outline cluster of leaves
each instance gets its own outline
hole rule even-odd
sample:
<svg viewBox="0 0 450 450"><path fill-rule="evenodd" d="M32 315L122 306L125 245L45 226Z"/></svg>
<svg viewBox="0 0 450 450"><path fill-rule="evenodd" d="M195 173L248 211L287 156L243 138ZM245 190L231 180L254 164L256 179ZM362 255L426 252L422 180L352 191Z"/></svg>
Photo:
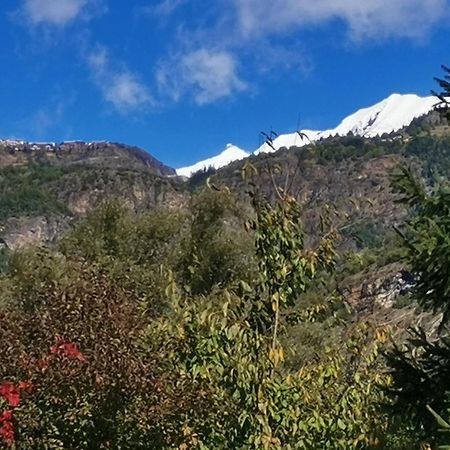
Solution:
<svg viewBox="0 0 450 450"><path fill-rule="evenodd" d="M163 297L161 293L165 287L165 283L161 277L161 265L173 266L180 250L180 245L186 221L186 216L182 211L170 210L156 210L151 213L140 215L128 211L117 202L113 201L105 204L71 232L62 238L59 243L59 250L69 258L85 262L100 268L106 272L108 276L137 293L142 303L148 310L159 311L163 306Z"/></svg>
<svg viewBox="0 0 450 450"><path fill-rule="evenodd" d="M386 425L385 418L377 412L376 401L382 395L377 384L384 382L382 376L376 374L376 357L385 336L369 327L359 326L346 336L340 349L330 348L320 361L306 363L292 371L283 363L284 352L280 345L273 351L271 336L259 332L251 325L252 299L251 291L243 296L241 292L225 291L203 300L202 304L191 302L173 288L172 316L156 322L149 330L149 338L165 356L166 370L175 367L179 372L179 377L195 384L198 393L206 396L210 400L201 411L191 407L184 417L185 448L214 449L336 449L367 448L379 440Z"/></svg>
<svg viewBox="0 0 450 450"><path fill-rule="evenodd" d="M194 194L188 209L157 209L144 214L136 214L128 211L115 201L107 203L90 216L72 232L61 240L59 247L64 254L96 263L108 270L114 278L132 282L134 286L140 290L143 296L150 293L160 298L167 283L161 280L163 276L162 267L175 273L178 283L193 294L210 292L215 286L222 286L238 279L249 280L254 269L254 260L251 236L245 233L242 225L244 208L229 191L213 191L206 189Z"/></svg>
<svg viewBox="0 0 450 450"><path fill-rule="evenodd" d="M183 247L182 255L179 259L176 270L180 275L180 280L188 291L195 295L208 293L216 286L222 287L241 279L248 281L252 278L255 268L253 245L251 237L243 232L243 225L247 207L242 203L238 202L236 197L227 188L221 190L205 189L193 196L190 204L189 233L182 245Z"/></svg>
<svg viewBox="0 0 450 450"><path fill-rule="evenodd" d="M396 188L403 197L403 201L407 203L414 214L407 224L403 233L403 241L407 251L406 257L416 273L420 275L416 288L416 295L419 302L424 309L444 313L444 322L450 317L450 304L447 300L450 290L448 282L450 275L450 267L448 263L450 255L450 245L449 241L450 231L450 186L445 183L438 187L433 194L429 194L421 181L417 180L411 171L407 169L402 169L395 181Z"/></svg>
<svg viewBox="0 0 450 450"><path fill-rule="evenodd" d="M432 91L435 96L439 99L441 105L447 106L449 104L450 92L450 68L442 64L442 68L444 72L444 78L435 78L435 80L438 84L440 88L439 92Z"/></svg>
<svg viewBox="0 0 450 450"><path fill-rule="evenodd" d="M33 386L28 382L21 382L17 385L8 380L5 380L0 385L0 406L3 406L0 416L0 439L9 446L13 445L15 438L15 432L13 422L14 412L15 408L19 405L23 391L27 391Z"/></svg>
<svg viewBox="0 0 450 450"><path fill-rule="evenodd" d="M450 434L450 426L449 422L445 420L430 407L428 406L427 408L433 416L437 422L440 428L439 432L445 433L446 435ZM448 450L450 447L449 445L443 445L439 447L439 449L444 450ZM450 411L447 412L450 413Z"/></svg>
<svg viewBox="0 0 450 450"><path fill-rule="evenodd" d="M390 393L397 399L393 409L395 415L402 415L418 429L423 429L426 435L435 432L435 422L427 410L427 405L442 413L446 411L450 404L446 393L450 391L450 342L447 337L435 342L430 342L423 330L411 330L411 336L407 343L401 346L397 346L386 355L391 371L393 382Z"/></svg>

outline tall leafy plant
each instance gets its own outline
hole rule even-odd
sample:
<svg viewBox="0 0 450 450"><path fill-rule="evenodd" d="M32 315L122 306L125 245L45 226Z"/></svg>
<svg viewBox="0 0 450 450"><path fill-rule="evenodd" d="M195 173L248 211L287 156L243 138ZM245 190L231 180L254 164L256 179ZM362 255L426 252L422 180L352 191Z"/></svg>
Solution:
<svg viewBox="0 0 450 450"><path fill-rule="evenodd" d="M254 236L259 272L251 284L241 280L228 289L219 289L206 296L188 297L186 291L179 289L173 277L166 292L171 308L170 314L155 321L148 329L147 342L159 352L161 370L178 372L179 384L194 385L201 401L201 409L192 405L166 433L171 446L186 448L237 450L242 449L346 449L367 447L374 437L370 434L378 425L372 401L379 379L375 379L373 369L383 334L367 326L357 327L346 336L341 347L328 352L320 363L305 364L297 370L290 370L284 363L284 350L280 337L284 330L283 316L300 294L309 287L319 272L332 267L334 256L332 234L325 235L317 248L307 249L302 231L300 207L293 197L280 190L275 205L253 192L254 215L247 225Z"/></svg>

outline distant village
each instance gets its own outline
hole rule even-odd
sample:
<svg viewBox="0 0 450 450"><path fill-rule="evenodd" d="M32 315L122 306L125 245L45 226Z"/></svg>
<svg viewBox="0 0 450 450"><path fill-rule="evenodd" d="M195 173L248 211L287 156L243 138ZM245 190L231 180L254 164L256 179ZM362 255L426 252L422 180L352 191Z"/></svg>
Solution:
<svg viewBox="0 0 450 450"><path fill-rule="evenodd" d="M64 141L60 143L50 142L29 142L21 140L4 139L0 139L0 148L10 151L55 151L76 149L80 147L92 147L97 149L110 146L112 144L106 141L94 141L90 142L78 141Z"/></svg>

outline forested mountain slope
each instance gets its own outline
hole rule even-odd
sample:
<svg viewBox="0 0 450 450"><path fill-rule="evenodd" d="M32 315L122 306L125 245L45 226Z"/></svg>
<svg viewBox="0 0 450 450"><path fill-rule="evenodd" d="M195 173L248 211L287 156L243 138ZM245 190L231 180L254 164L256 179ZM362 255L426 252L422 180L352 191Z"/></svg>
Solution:
<svg viewBox="0 0 450 450"><path fill-rule="evenodd" d="M163 164L141 149L120 144L101 142L88 143L76 142L57 144L35 144L16 141L0 141L0 231L0 236L8 247L16 248L30 241L52 239L74 219L81 217L108 199L117 198L131 208L137 210L143 210L164 204L178 206L184 202L180 182L173 178L175 171Z"/></svg>

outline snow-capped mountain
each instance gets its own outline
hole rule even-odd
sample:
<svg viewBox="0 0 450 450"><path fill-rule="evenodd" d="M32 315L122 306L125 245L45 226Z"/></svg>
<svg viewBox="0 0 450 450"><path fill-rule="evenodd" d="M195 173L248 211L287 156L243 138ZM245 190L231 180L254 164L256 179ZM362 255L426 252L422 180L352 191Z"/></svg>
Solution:
<svg viewBox="0 0 450 450"><path fill-rule="evenodd" d="M397 131L406 126L410 125L415 118L425 115L432 110L437 101L436 97L421 97L414 94L393 94L373 106L361 109L344 119L336 128L322 131L312 130L302 130L298 132L280 135L273 140L273 148L266 143L254 151L253 154L269 153L284 147L289 148L293 146L300 147L314 141L336 135L344 136L351 132L356 135L367 137L373 137ZM228 143L225 150L217 156L205 160L188 167L177 169L177 174L187 176L201 169L211 167L220 168L235 160L243 159L251 154ZM307 138L301 136L306 134Z"/></svg>
<svg viewBox="0 0 450 450"><path fill-rule="evenodd" d="M219 168L227 165L233 161L239 160L248 157L249 153L232 144L228 144L223 152L218 155L199 162L191 166L182 168L176 170L178 176L189 176L194 173L205 168L213 167L215 168Z"/></svg>
<svg viewBox="0 0 450 450"><path fill-rule="evenodd" d="M343 120L339 126L335 128L332 132L340 135L348 134L351 130L356 135L371 137L378 136L387 133L395 132L408 125L416 118L424 115L431 111L438 101L434 96L422 97L412 94L403 95L397 94L393 94L386 99L371 107L362 109Z"/></svg>

